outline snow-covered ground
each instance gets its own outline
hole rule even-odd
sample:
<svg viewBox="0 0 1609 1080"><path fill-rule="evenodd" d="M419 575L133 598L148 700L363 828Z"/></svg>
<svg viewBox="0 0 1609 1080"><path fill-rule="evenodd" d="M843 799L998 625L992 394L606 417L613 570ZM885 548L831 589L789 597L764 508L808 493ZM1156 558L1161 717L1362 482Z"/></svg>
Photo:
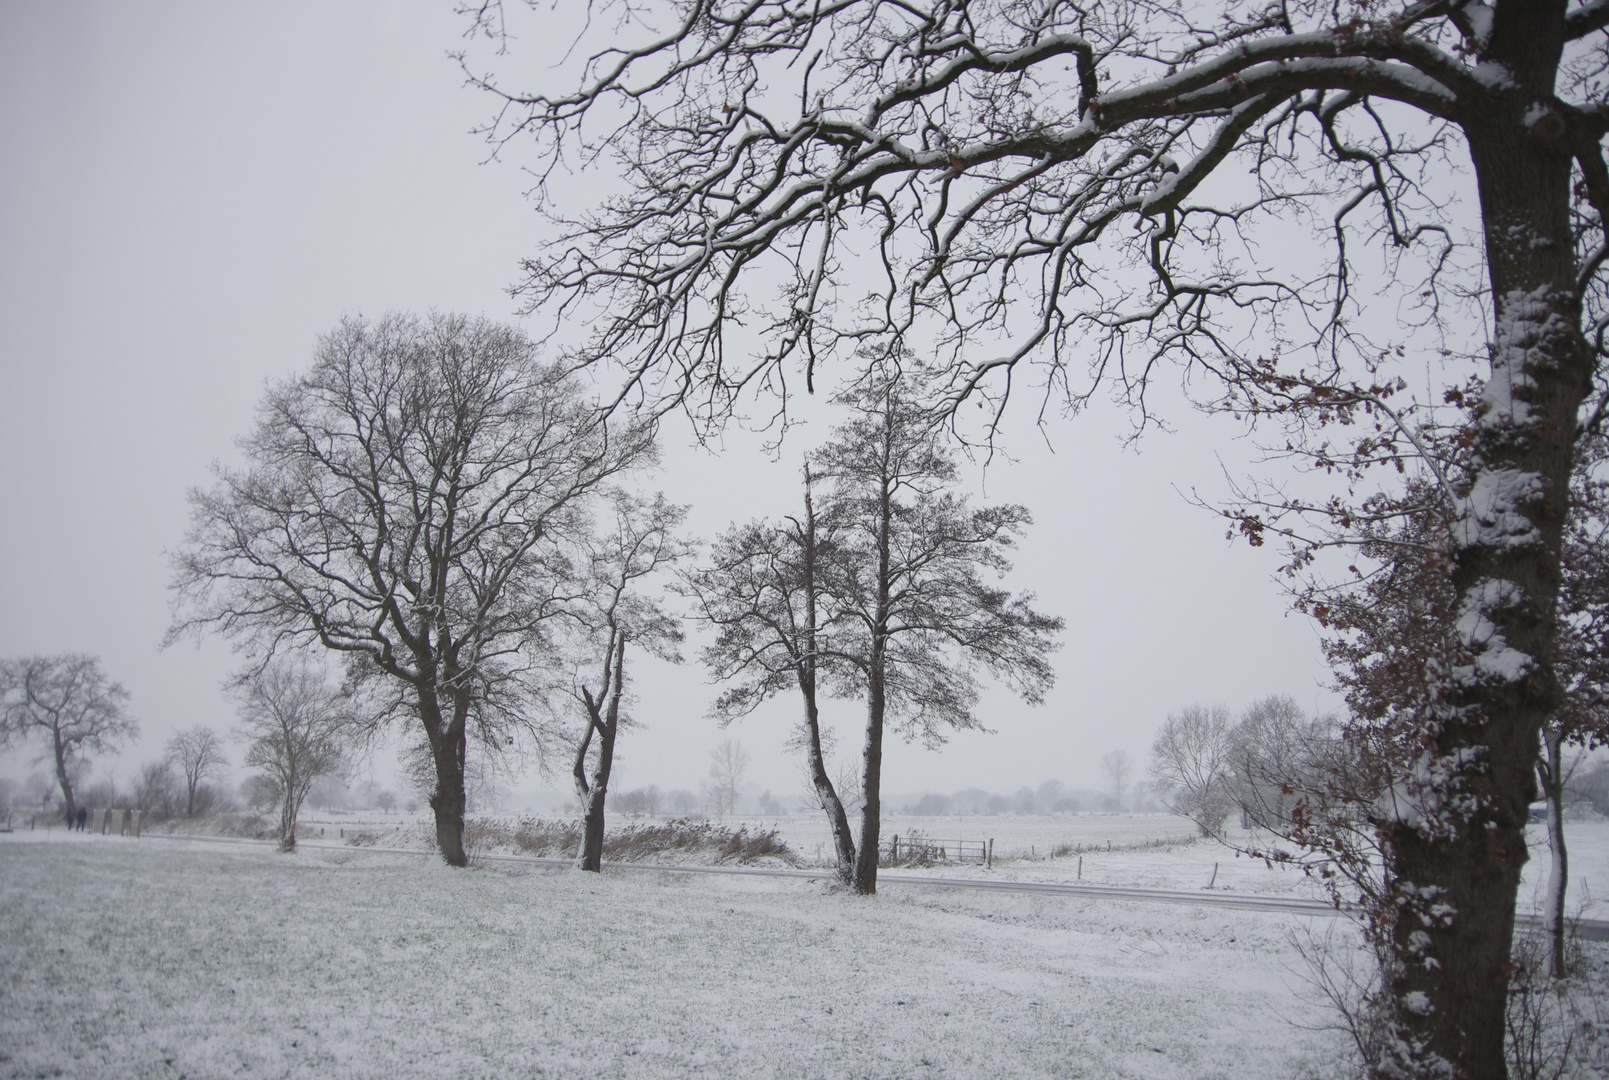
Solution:
<svg viewBox="0 0 1609 1080"><path fill-rule="evenodd" d="M883 820L882 837L921 835L931 839L981 841L994 840L995 862L988 876L1008 880L1071 882L1165 889L1207 889L1264 895L1325 897L1318 885L1297 871L1238 855L1232 846L1249 847L1267 840L1231 827L1226 844L1198 839L1194 823L1170 814L1083 814L945 817L890 815ZM1566 821L1571 873L1566 908L1573 915L1609 920L1609 821L1595 819ZM421 845L428 831L424 817L367 813L309 818L305 832L336 842L342 832L367 834L384 847ZM774 829L808 865L827 865L833 851L825 819L821 814L728 820L723 824L755 830ZM1525 867L1519 902L1522 910L1539 910L1550 863L1545 826L1533 825L1527 833L1531 856ZM928 873L949 876L985 873L980 867L948 865L927 870L902 868L901 873ZM612 815L611 826L631 823L631 817ZM1052 854L1062 848L1075 849L1065 854Z"/></svg>
<svg viewBox="0 0 1609 1080"><path fill-rule="evenodd" d="M1295 938L1327 934L1342 958L1354 945L1345 919L892 885L874 899L857 899L817 881L614 870L601 876L504 862L454 872L432 858L341 849L278 856L269 845L69 834L58 829L0 837L0 1077L119 1077L622 1076L1246 1078L1332 1077L1344 1045L1307 985ZM1180 889L1204 887L1216 861L1217 889L1290 895L1302 879L1169 832L1178 819L1092 817L991 820L997 848L1114 843L1083 855L1083 881ZM962 873L1021 880L1074 880L1080 856L1030 857ZM1588 881L1609 869L1609 826L1572 822L1576 873ZM1537 852L1528 880L1545 875L1546 852ZM1179 840L1166 847L1127 847L1160 837Z"/></svg>
<svg viewBox="0 0 1609 1080"><path fill-rule="evenodd" d="M1286 937L1304 921L1296 917L903 887L861 900L809 881L619 871L600 876L513 866L458 872L420 857L308 849L287 858L264 846L89 837L55 832L0 841L0 1076L96 1077L626 1076L1241 1078L1323 1076L1338 1043L1308 1029L1325 1015L1306 1000L1299 965Z"/></svg>

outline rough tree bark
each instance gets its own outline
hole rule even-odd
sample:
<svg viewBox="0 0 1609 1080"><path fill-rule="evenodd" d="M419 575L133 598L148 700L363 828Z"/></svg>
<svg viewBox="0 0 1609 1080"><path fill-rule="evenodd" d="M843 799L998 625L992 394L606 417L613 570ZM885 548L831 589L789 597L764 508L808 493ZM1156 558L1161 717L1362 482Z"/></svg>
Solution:
<svg viewBox="0 0 1609 1080"><path fill-rule="evenodd" d="M1461 119L1478 183L1495 320L1484 413L1476 422L1472 484L1455 520L1453 577L1460 643L1468 650L1469 666L1449 672L1448 706L1429 736L1422 764L1441 784L1416 801L1416 820L1395 822L1391 839L1396 891L1405 904L1394 931L1400 958L1399 1021L1410 1042L1406 1067L1428 1072L1439 1058L1470 1078L1503 1078L1506 982L1519 881L1527 855L1523 832L1533 799L1540 729L1562 698L1551 668L1560 575L1560 552L1579 411L1591 386L1593 359L1580 332L1581 304L1569 210L1573 144L1566 119L1551 110L1525 115L1550 99L1564 41L1563 3L1498 3L1484 59L1507 70L1513 82L1464 110Z"/></svg>

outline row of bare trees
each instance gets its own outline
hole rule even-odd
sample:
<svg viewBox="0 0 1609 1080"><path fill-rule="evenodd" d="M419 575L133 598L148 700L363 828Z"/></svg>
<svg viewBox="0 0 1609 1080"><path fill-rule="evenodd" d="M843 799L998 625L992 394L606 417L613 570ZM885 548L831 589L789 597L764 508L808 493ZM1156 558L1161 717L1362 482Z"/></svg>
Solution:
<svg viewBox="0 0 1609 1080"><path fill-rule="evenodd" d="M891 365L842 402L852 417L814 458L803 519L738 527L717 542L708 565L687 568L693 548L676 534L686 510L620 484L656 461L650 426L587 403L573 377L536 359L534 347L514 330L458 316L388 316L372 324L349 320L320 341L311 371L269 389L239 469L220 468L213 488L193 494L193 528L175 558L179 612L169 636L221 631L254 657L241 679L245 716L266 731L291 678L284 658L321 648L342 658L343 679L329 723L364 738L403 723L415 733L418 764L430 774L437 840L446 861L460 867L470 753L492 765L524 750L543 761L563 746L585 821L581 866L598 870L615 745L629 718L630 657L678 660L682 631L663 590L674 579L720 636L703 658L718 679L732 684L715 709L730 720L793 681L806 693L805 754L837 841L842 875L863 892L875 890L879 785L885 728L936 742L947 728L975 727L980 672L996 674L1036 702L1053 678L1046 658L1061 624L991 583L1029 519L1023 507L974 509L951 491L959 472L911 386L918 374ZM827 775L815 694L865 697L866 747L856 795L865 803L857 851L841 796ZM307 773L273 775L284 796L287 841ZM255 765L290 760L282 753L253 750ZM289 736L256 732L257 748ZM826 485L819 514L811 484Z"/></svg>
<svg viewBox="0 0 1609 1080"><path fill-rule="evenodd" d="M1313 790L1340 766L1338 742L1342 725L1331 716L1309 717L1295 700L1287 696L1272 696L1253 703L1237 718L1223 705L1192 704L1166 717L1153 742L1149 770L1153 786L1171 811L1193 820L1204 837L1221 837L1225 823L1238 811L1241 827L1281 829L1298 813L1298 795Z"/></svg>

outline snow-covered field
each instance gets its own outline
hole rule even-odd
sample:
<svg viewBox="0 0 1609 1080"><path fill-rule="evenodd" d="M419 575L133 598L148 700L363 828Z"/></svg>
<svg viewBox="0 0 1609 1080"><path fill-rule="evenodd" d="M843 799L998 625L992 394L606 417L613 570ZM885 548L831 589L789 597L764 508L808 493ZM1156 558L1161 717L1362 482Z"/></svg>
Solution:
<svg viewBox="0 0 1609 1080"><path fill-rule="evenodd" d="M309 849L287 858L264 846L55 834L0 841L0 1075L7 1077L289 1077L622 1076L1252 1078L1326 1076L1338 1043L1306 1029L1325 1015L1305 1000L1299 965L1286 938L1303 919L1266 914L890 886L876 899L857 899L811 881L618 871L599 876L505 865L459 873L421 857Z"/></svg>
<svg viewBox="0 0 1609 1080"><path fill-rule="evenodd" d="M499 862L461 873L423 856L309 848L287 858L266 845L88 836L55 830L0 836L0 1077L116 1077L625 1076L1242 1078L1332 1076L1343 1045L1307 988L1292 934L1332 932L1342 954L1353 940L1345 920L889 884L876 899L856 899L817 881L616 870L600 876ZM1189 838L1178 819L1092 815L1061 819L991 819L985 832L1030 854L964 873L1034 881L1075 880L1080 855L1042 858L1042 848L1081 843L1084 882L1203 889L1217 863L1216 889L1287 895L1304 891L1303 879ZM1609 824L1571 823L1577 908L1595 879L1609 892ZM928 818L890 824L949 839L964 823ZM1546 876L1545 848L1528 865L1528 883ZM1171 846L1128 848L1162 836Z"/></svg>
<svg viewBox="0 0 1609 1080"><path fill-rule="evenodd" d="M1082 814L969 817L886 816L882 828L883 837L921 835L932 839L995 840L995 864L988 876L1008 880L1086 883L1176 890L1213 888L1220 891L1322 898L1324 892L1299 872L1240 856L1228 845L1197 839L1197 829L1190 820L1171 814ZM1567 820L1571 874L1566 907L1572 915L1609 920L1609 820ZM774 829L807 864L824 865L832 858L830 836L822 814L728 820L731 828ZM341 830L374 832L382 846L415 846L428 831L423 818L363 813L346 816L309 819L312 835L322 826L328 840L337 840ZM1521 910L1540 910L1550 860L1544 825L1532 825L1527 834L1531 857L1525 866L1520 901ZM985 873L979 867L950 865L927 870L901 870L949 876ZM1249 847L1267 840L1231 827L1226 837L1231 845ZM1079 850L1059 856L1051 854L1063 846ZM623 824L633 820L616 814L610 824Z"/></svg>

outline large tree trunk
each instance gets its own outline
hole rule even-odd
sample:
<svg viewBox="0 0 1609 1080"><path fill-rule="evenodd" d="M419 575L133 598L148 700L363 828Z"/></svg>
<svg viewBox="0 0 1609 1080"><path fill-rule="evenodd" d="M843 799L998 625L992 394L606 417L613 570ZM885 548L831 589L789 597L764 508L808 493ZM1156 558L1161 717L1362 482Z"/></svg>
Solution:
<svg viewBox="0 0 1609 1080"><path fill-rule="evenodd" d="M1467 657L1445 675L1451 689L1445 710L1425 732L1425 750L1414 771L1425 789L1417 801L1417 818L1390 827L1395 893L1402 902L1392 933L1399 968L1393 981L1401 1061L1381 1064L1386 1075L1453 1075L1466 1080L1499 1080L1507 1075L1503 1049L1506 999L1517 889L1527 855L1523 831L1534 792L1539 729L1559 699L1551 668L1562 531L1578 409L1589 386L1591 360L1579 330L1580 311L1568 215L1571 157L1565 122L1532 111L1550 98L1559 50L1563 3L1507 0L1497 7L1487 59L1514 76L1514 88L1502 88L1464 119L1481 199L1495 320L1485 412L1474 425L1472 490L1460 501L1454 527L1455 632Z"/></svg>
<svg viewBox="0 0 1609 1080"><path fill-rule="evenodd" d="M296 841L295 832L301 796L298 792L298 786L293 780L286 783L281 809L280 838L279 851L292 854L296 849Z"/></svg>
<svg viewBox="0 0 1609 1080"><path fill-rule="evenodd" d="M891 423L886 414L882 449L883 465L876 535L877 555L876 600L870 635L867 673L868 695L868 715L863 760L863 798L861 840L854 885L857 892L867 895L875 894L880 844L880 776L886 705L886 671L891 595L892 534L893 500L890 454L892 435Z"/></svg>
<svg viewBox="0 0 1609 1080"><path fill-rule="evenodd" d="M436 775L436 787L428 799L435 818L437 842L444 861L455 867L467 867L467 857L463 844L466 802L465 765L467 744L466 731L468 696L461 692L453 694L453 714L450 722L443 725L438 701L433 691L422 689L419 695L419 706L430 743Z"/></svg>

